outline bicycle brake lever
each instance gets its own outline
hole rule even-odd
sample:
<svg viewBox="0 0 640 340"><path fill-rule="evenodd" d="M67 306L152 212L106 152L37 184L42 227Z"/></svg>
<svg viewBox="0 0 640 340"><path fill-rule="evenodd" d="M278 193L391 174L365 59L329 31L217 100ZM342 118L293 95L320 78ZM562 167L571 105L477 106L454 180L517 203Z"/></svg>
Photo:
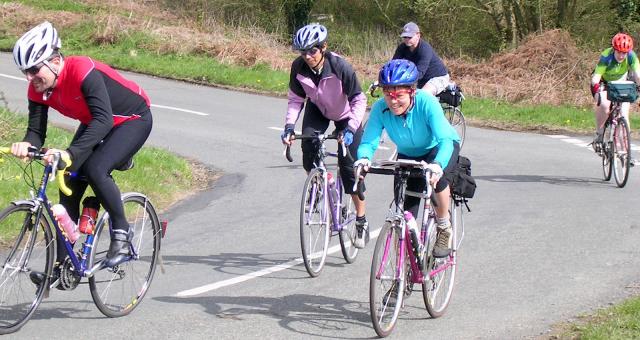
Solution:
<svg viewBox="0 0 640 340"><path fill-rule="evenodd" d="M283 153L283 154L289 162L293 162L293 158L291 157L290 150L290 145L287 145L284 150Z"/></svg>

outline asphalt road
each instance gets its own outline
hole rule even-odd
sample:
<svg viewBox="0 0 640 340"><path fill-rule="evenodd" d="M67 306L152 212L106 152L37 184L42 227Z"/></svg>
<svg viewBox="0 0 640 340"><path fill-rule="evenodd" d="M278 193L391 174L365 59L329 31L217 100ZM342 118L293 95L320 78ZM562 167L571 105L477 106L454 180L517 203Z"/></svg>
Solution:
<svg viewBox="0 0 640 340"><path fill-rule="evenodd" d="M41 305L30 322L10 338L22 339L67 338L69 332L88 333L91 338L185 339L375 338L368 310L368 278L373 245L369 245L352 265L345 264L339 252L331 254L320 277L311 280L301 264L298 228L299 200L305 177L299 147L294 148L295 163L288 163L283 156L279 136L286 108L286 99L259 96L127 73L147 91L153 103L154 129L148 143L199 161L224 173L211 189L190 198L162 214L170 223L163 246L166 274L157 273L148 295L131 316L108 320L94 306L86 283L71 292L54 291ZM535 337L545 333L552 324L621 299L636 291L640 271L638 169L633 169L627 187L619 190L612 182L602 182L600 161L586 145L588 137L567 137L469 128L462 153L470 158L479 189L471 204L472 212L465 215L466 235L461 251L454 297L444 318L430 319L419 296L410 296L391 338L406 339L507 339ZM26 109L26 84L8 54L0 54L0 103L23 113ZM392 193L390 177L370 176L367 180L368 219L375 231L382 223ZM50 114L53 121L75 127L75 122L56 114ZM390 151L379 151L381 159Z"/></svg>

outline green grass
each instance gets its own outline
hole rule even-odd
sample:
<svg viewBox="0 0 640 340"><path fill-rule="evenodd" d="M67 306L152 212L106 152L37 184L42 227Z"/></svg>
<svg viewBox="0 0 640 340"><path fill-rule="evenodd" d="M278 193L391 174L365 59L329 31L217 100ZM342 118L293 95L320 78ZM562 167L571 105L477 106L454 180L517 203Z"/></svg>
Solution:
<svg viewBox="0 0 640 340"><path fill-rule="evenodd" d="M114 171L113 176L122 192L133 191L142 192L149 196L157 210L162 211L178 198L183 197L194 189L194 181L191 165L184 159L157 148L143 147L134 158L136 167L125 172ZM26 163L9 155L0 155L0 210L14 200L30 198L30 187L25 180L38 186L42 175L43 166L36 162L31 163L31 167ZM10 146L12 142L20 141L24 135L27 122L26 117L12 113L4 109L0 109L0 146ZM64 148L69 145L73 135L69 131L49 126L47 132L46 146ZM58 191L56 183L50 183L47 190L47 195L54 203L58 201ZM1 230L0 237L13 234L16 230L10 231ZM86 194L92 195L90 188ZM26 173L23 168L27 169Z"/></svg>
<svg viewBox="0 0 640 340"><path fill-rule="evenodd" d="M581 323L576 323L570 326L570 329L564 332L560 338L566 338L588 340L599 340L636 339L640 338L640 298L632 298L618 305L597 312L594 316L588 317L588 321Z"/></svg>
<svg viewBox="0 0 640 340"><path fill-rule="evenodd" d="M594 113L591 109L567 106L535 105L521 105L488 99L472 98L466 98L461 107L465 117L482 124L500 126L517 129L528 130L564 130L582 133L592 133L595 125L594 118ZM631 126L640 126L640 117L631 115Z"/></svg>
<svg viewBox="0 0 640 340"><path fill-rule="evenodd" d="M64 50L67 55L88 55L118 68L158 76L255 91L283 96L287 93L289 77L288 72L272 70L266 65L258 65L248 68L219 62L208 56L196 53L180 54L160 51L160 42L153 36L145 32L137 31L116 32L113 44L96 44L95 38L103 28L100 24L89 19L79 24L61 29L60 35L64 38ZM593 112L589 109L565 106L537 105L522 105L489 99L469 98L461 106L466 117L475 124L522 130L560 130L581 133L592 132L594 124ZM72 7L76 2L22 1L43 8L47 6ZM10 50L17 37L0 36L0 49ZM372 79L361 79L363 90L371 83ZM640 118L632 116L632 127L640 125ZM87 11L104 10L97 7L82 8ZM369 105L375 99L369 97Z"/></svg>
<svg viewBox="0 0 640 340"><path fill-rule="evenodd" d="M18 1L26 5L44 10L55 11L67 11L77 13L85 13L93 8L88 5L83 4L77 1L69 0L59 0L55 1L45 0L22 0Z"/></svg>

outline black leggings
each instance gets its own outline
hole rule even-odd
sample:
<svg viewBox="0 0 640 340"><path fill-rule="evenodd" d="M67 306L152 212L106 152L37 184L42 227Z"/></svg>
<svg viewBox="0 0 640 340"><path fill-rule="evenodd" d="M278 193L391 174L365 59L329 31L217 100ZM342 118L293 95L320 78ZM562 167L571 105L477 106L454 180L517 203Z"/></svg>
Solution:
<svg viewBox="0 0 640 340"><path fill-rule="evenodd" d="M111 176L112 171L127 163L143 145L151 132L152 124L152 117L151 112L147 111L140 118L126 122L112 129L103 140L94 149L81 166L77 176L72 177L66 176L66 183L73 193L70 197L60 193L60 202L66 209L73 221L78 221L80 213L80 202L88 185L90 185L104 209L108 212L112 222L112 228L128 231L129 226L125 216L124 209L121 199L121 192ZM66 254L62 241L58 239L58 260L62 260ZM81 131L75 135L80 136Z"/></svg>
<svg viewBox="0 0 640 340"><path fill-rule="evenodd" d="M457 163L460 148L458 143L454 141L454 149L447 165L443 170L443 174L437 183L434 192L439 193L448 188L449 182L447 179L448 175L454 170ZM404 209L411 212L417 219L419 208L420 198L406 195L404 203ZM421 192L425 189L426 181L424 177L418 178L412 177L407 179L407 190L417 192ZM433 162L439 149L436 147L426 154L418 157L411 157L399 153L397 159L406 159L420 161L424 161L428 163ZM397 181L394 181L394 188L398 185Z"/></svg>
<svg viewBox="0 0 640 340"><path fill-rule="evenodd" d="M305 135L314 135L318 133L324 133L329 126L331 120L323 116L317 106L311 102L307 100L302 126L302 133ZM353 167L354 162L346 157L338 149L338 162L341 179L342 179L345 193L350 194L354 194L353 187L355 183L355 175ZM308 172L314 168L314 164L320 146L317 140L302 140L301 144L303 156L303 167ZM362 135L362 124L355 133L352 144L348 148L353 158L356 157L358 148ZM347 128L349 119L343 120L334 122L337 131L341 131Z"/></svg>

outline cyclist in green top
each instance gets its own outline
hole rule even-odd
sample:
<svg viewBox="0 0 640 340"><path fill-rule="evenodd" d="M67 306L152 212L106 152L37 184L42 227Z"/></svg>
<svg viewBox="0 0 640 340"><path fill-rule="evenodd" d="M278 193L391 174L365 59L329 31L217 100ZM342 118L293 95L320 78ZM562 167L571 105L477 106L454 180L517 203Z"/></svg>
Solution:
<svg viewBox="0 0 640 340"><path fill-rule="evenodd" d="M604 129L604 125L609 114L610 102L607 97L606 89L601 89L602 83L632 78L636 85L640 85L640 63L636 54L633 50L633 39L628 35L624 33L618 33L612 39L612 47L605 49L601 54L597 65L593 73L591 84L591 92L594 98L596 106L595 112L596 128L596 133L593 144L594 149L597 151L602 142ZM628 115L630 103L626 102L621 104L621 112L631 129ZM635 161L631 158L630 165L634 165Z"/></svg>

